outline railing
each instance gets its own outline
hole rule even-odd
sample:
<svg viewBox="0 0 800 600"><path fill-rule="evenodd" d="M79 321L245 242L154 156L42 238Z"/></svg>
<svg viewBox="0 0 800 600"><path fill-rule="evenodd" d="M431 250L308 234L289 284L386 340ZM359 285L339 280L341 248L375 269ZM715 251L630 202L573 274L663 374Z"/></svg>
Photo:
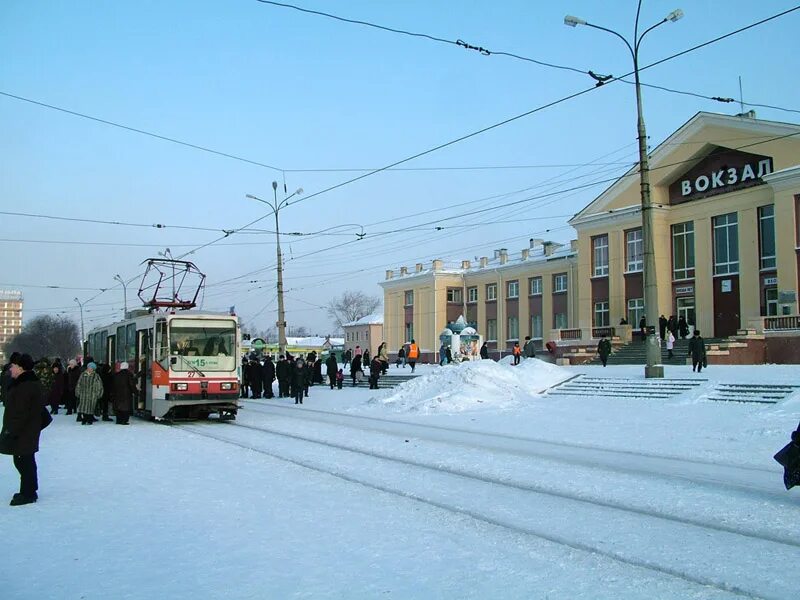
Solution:
<svg viewBox="0 0 800 600"><path fill-rule="evenodd" d="M614 327L607 327L598 327L592 328L592 333L591 331L592 338L611 337L615 337L615 331Z"/></svg>
<svg viewBox="0 0 800 600"><path fill-rule="evenodd" d="M764 317L764 331L775 331L800 330L800 315L790 315L786 316Z"/></svg>
<svg viewBox="0 0 800 600"><path fill-rule="evenodd" d="M577 340L582 338L582 332L580 328L575 328L573 329L563 329L559 330L560 338L562 340Z"/></svg>

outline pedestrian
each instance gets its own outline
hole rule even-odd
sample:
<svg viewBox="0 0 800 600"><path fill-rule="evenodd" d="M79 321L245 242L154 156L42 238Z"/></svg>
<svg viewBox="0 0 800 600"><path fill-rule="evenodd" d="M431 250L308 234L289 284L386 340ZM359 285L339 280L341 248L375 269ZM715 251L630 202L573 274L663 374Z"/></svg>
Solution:
<svg viewBox="0 0 800 600"><path fill-rule="evenodd" d="M360 352L353 357L350 367L350 373L353 387L355 387L359 381L363 378L363 373L361 361L362 359Z"/></svg>
<svg viewBox="0 0 800 600"><path fill-rule="evenodd" d="M672 332L674 337L677 337L678 333L678 323L675 315L671 315L668 320L667 327L668 331Z"/></svg>
<svg viewBox="0 0 800 600"><path fill-rule="evenodd" d="M447 362L448 364L452 364L453 360L451 347L447 346L445 351Z"/></svg>
<svg viewBox="0 0 800 600"><path fill-rule="evenodd" d="M666 346L668 353L668 357L669 359L673 358L673 352L675 339L674 335L671 331L667 330Z"/></svg>
<svg viewBox="0 0 800 600"><path fill-rule="evenodd" d="M68 363L67 372L67 387L65 401L65 406L67 410L66 414L70 415L77 410L77 404L76 387L81 374L81 365L75 359L71 359Z"/></svg>
<svg viewBox="0 0 800 600"><path fill-rule="evenodd" d="M14 494L10 502L10 506L18 506L32 503L38 501L38 478L35 454L39 449L40 433L43 425L42 412L51 420L45 409L45 390L33 371L34 362L30 355L14 353L10 361L7 373L11 380L6 390L2 429L3 435L12 438L9 450L13 458L13 463L20 475L20 492Z"/></svg>
<svg viewBox="0 0 800 600"><path fill-rule="evenodd" d="M535 358L535 343L530 336L526 336L525 341L522 352L524 358Z"/></svg>
<svg viewBox="0 0 800 600"><path fill-rule="evenodd" d="M304 395L306 389L306 376L305 361L299 356L294 363L294 367L292 371L291 383L292 393L296 404L302 404Z"/></svg>
<svg viewBox="0 0 800 600"><path fill-rule="evenodd" d="M344 352L343 357L343 369L345 365L346 366L350 365L353 356L352 353L351 349L348 349Z"/></svg>
<svg viewBox="0 0 800 600"><path fill-rule="evenodd" d="M693 371L700 373L703 368L707 366L707 362L705 344L699 330L694 330L694 336L690 339L688 347L688 354L692 357Z"/></svg>
<svg viewBox="0 0 800 600"><path fill-rule="evenodd" d="M50 405L50 414L54 415L58 414L59 407L65 395L66 385L66 377L60 362L56 361L52 366L52 383L48 393L48 401Z"/></svg>
<svg viewBox="0 0 800 600"><path fill-rule="evenodd" d="M265 358L261 370L263 390L263 397L270 399L274 398L273 383L275 380L275 376L276 370L271 355L267 354Z"/></svg>
<svg viewBox="0 0 800 600"><path fill-rule="evenodd" d="M513 366L519 365L522 351L517 340L512 348L513 360Z"/></svg>
<svg viewBox="0 0 800 600"><path fill-rule="evenodd" d="M371 359L370 352L368 348L367 348L363 350L362 361L362 368L366 368L366 367L371 365Z"/></svg>
<svg viewBox="0 0 800 600"><path fill-rule="evenodd" d="M111 397L113 376L110 365L103 363L98 367L98 374L100 377L103 384L103 395L101 396L99 408L102 414L102 421L109 422L113 420L109 417L109 405Z"/></svg>
<svg viewBox="0 0 800 600"><path fill-rule="evenodd" d="M642 341L645 341L647 336L647 331L646 320L644 316L643 315L640 319L639 324L640 333L642 338Z"/></svg>
<svg viewBox="0 0 800 600"><path fill-rule="evenodd" d="M241 368L240 396L245 399L249 397L249 384L248 373L249 361L246 355L242 357Z"/></svg>
<svg viewBox="0 0 800 600"><path fill-rule="evenodd" d="M481 359L488 359L489 357L489 352L487 344L487 342L483 342L479 352Z"/></svg>
<svg viewBox="0 0 800 600"><path fill-rule="evenodd" d="M443 341L442 343L439 350L439 355L440 359L439 362L440 366L442 366L447 363L446 352L446 347Z"/></svg>
<svg viewBox="0 0 800 600"><path fill-rule="evenodd" d="M134 376L130 371L128 362L121 362L119 371L112 376L111 394L111 398L117 425L128 425L130 416L132 411L134 397L137 391Z"/></svg>
<svg viewBox="0 0 800 600"><path fill-rule="evenodd" d="M290 396L290 389L292 365L286 360L285 355L279 355L279 359L276 365L276 377L278 381L279 391L279 397L281 398Z"/></svg>
<svg viewBox="0 0 800 600"><path fill-rule="evenodd" d="M97 365L93 361L86 364L86 370L80 374L75 390L76 395L78 402L77 410L78 416L76 420L83 424L90 425L96 421L94 414L96 407L104 392L103 382L97 372Z"/></svg>
<svg viewBox="0 0 800 600"><path fill-rule="evenodd" d="M330 389L333 390L336 383L337 372L338 370L338 363L336 358L335 353L332 352L327 359L325 364L327 370L327 374L329 381Z"/></svg>
<svg viewBox="0 0 800 600"><path fill-rule="evenodd" d="M683 315L678 318L678 328L681 339L685 339L688 335L689 331L688 324L684 316Z"/></svg>
<svg viewBox="0 0 800 600"><path fill-rule="evenodd" d="M401 347L398 351L397 355L396 366L398 369L402 363L402 368L405 368L406 364L405 347Z"/></svg>
<svg viewBox="0 0 800 600"><path fill-rule="evenodd" d="M623 318L620 318L619 325L628 325L628 322L626 318L625 317L621 317Z"/></svg>
<svg viewBox="0 0 800 600"><path fill-rule="evenodd" d="M385 342L381 342L378 348L377 354L379 360L381 364L381 375L385 375L387 373L389 366L388 348Z"/></svg>
<svg viewBox="0 0 800 600"><path fill-rule="evenodd" d="M419 358L420 354L419 348L414 339L412 339L408 346L408 351L406 355L409 366L410 365L412 374L414 372L416 363Z"/></svg>
<svg viewBox="0 0 800 600"><path fill-rule="evenodd" d="M15 360L19 359L20 353L18 352L13 352L9 358L9 362L5 364L0 372L0 399L4 403L7 392L13 380L10 373L11 366Z"/></svg>
<svg viewBox="0 0 800 600"><path fill-rule="evenodd" d="M370 364L369 389L378 389L378 381L380 376L381 370L381 365L379 360L377 356L372 359L372 361Z"/></svg>
<svg viewBox="0 0 800 600"><path fill-rule="evenodd" d="M659 318L659 335L661 340L666 340L666 333L668 321L662 313Z"/></svg>
<svg viewBox="0 0 800 600"><path fill-rule="evenodd" d="M316 383L321 384L324 382L322 374L322 369L323 363L321 357L317 357L316 361L313 364L313 379L312 384Z"/></svg>
<svg viewBox="0 0 800 600"><path fill-rule="evenodd" d="M343 382L344 378L343 369L339 369L336 374L336 383L337 389L341 390L343 387Z"/></svg>
<svg viewBox="0 0 800 600"><path fill-rule="evenodd" d="M309 387L313 386L314 372L315 364L310 362L311 361L306 361L305 365L303 365L304 379L304 387L303 389L305 397L308 397L309 393Z"/></svg>
<svg viewBox="0 0 800 600"><path fill-rule="evenodd" d="M608 358L611 353L611 342L606 336L602 336L597 348L597 352L600 357L603 367L606 367Z"/></svg>

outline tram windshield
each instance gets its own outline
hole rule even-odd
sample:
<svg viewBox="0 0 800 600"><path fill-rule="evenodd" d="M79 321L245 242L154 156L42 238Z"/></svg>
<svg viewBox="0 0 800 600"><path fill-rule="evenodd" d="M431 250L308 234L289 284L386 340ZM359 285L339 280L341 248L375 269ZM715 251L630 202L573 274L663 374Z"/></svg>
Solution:
<svg viewBox="0 0 800 600"><path fill-rule="evenodd" d="M235 321L228 319L185 319L177 318L171 320L169 327L170 355L183 357L179 360L172 362L172 371L192 371L198 369L202 371L232 371L236 369L236 326Z"/></svg>

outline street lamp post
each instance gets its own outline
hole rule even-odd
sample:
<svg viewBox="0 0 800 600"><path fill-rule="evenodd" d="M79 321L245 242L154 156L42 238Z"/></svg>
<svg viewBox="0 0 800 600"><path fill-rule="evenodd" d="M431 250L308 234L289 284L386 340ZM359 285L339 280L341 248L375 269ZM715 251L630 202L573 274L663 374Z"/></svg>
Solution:
<svg viewBox="0 0 800 600"><path fill-rule="evenodd" d="M80 307L81 329L81 345L83 345L84 339L85 341L84 330L83 304L76 296L74 300L79 306Z"/></svg>
<svg viewBox="0 0 800 600"><path fill-rule="evenodd" d="M649 177L649 161L647 151L647 137L643 114L638 58L639 47L646 34L668 21L674 22L683 17L683 11L677 8L660 21L647 29L639 36L638 32L640 11L637 10L634 32L634 42L633 47L625 37L613 30L590 23L580 18L569 15L564 18L564 24L573 27L582 25L610 33L621 39L629 50L633 60L637 110L637 127L638 141L642 222L645 319L648 326L653 328L653 333L647 337L647 362L645 370L645 377L663 377L660 342L655 334L659 316L656 269L653 234L654 230ZM601 84L604 79L598 79Z"/></svg>
<svg viewBox="0 0 800 600"><path fill-rule="evenodd" d="M119 274L114 275L114 280L118 281L122 284L123 288L124 298L124 309L123 318L127 318L127 297L126 284Z"/></svg>
<svg viewBox="0 0 800 600"><path fill-rule="evenodd" d="M303 194L303 189L299 187L296 191L279 202L277 198L277 191L278 185L277 181L273 181L272 186L274 194L274 199L272 203L250 194L246 195L247 198L253 199L268 205L272 209L275 219L276 246L277 260L277 288L278 316L276 324L278 330L279 342L279 354L285 354L287 344L284 302L282 255L280 244L279 221L279 211L289 204L289 200L296 195Z"/></svg>

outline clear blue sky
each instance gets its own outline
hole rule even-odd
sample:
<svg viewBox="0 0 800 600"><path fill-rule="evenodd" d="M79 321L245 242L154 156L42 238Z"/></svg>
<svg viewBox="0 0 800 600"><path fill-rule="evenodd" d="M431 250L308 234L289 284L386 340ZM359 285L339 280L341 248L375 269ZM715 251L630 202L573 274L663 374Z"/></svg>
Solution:
<svg viewBox="0 0 800 600"><path fill-rule="evenodd" d="M324 169L369 169L386 165L593 86L587 75L341 22L249 0L35 2L6 0L0 6L0 91L134 127L277 167L273 170L147 137L0 95L0 210L89 219L235 229L266 213L247 193L271 199L273 179L305 190L300 202L281 211L281 231L312 232L337 226L348 235L284 238L288 322L322 334L332 329L321 305L347 288L379 295L385 269L443 258L448 263L485 255L502 246L517 253L532 236L567 242L574 234L565 221L604 189L607 183L506 208L509 202L619 175L636 159L634 86L617 82L405 164L403 168L533 166L537 168L474 170L401 170L377 174L315 197L308 196L361 174ZM601 31L563 26L565 13L632 35L636 4L633 0L544 2L347 1L298 0L297 5L567 66L618 76L631 70L631 58L621 41ZM77 319L75 296L87 301L98 292L35 287L113 288L86 305L86 329L121 314L122 292L113 275L134 278L142 261L169 246L176 255L219 237L212 232L127 227L36 219L0 214L1 287L22 289L26 302L25 318L62 311ZM800 88L797 84L799 11L643 72L643 82L710 96L739 97L738 76L742 76L744 101L800 110ZM209 277L203 308L221 310L233 305L245 321L263 329L275 322L274 234L237 234L190 257ZM645 65L794 6L793 2L696 1L687 3L644 0L641 23L648 26L680 6L686 17L650 33L641 47L641 63ZM699 110L739 113L739 106L646 88L643 96L650 144L654 147ZM798 123L799 114L756 107L758 117ZM385 233L449 217L439 232L430 223L410 232ZM227 286L218 283L260 268L264 271ZM362 224L368 237L356 243L352 223ZM272 232L272 216L257 225ZM130 305L138 285L130 283ZM593 162L601 166L562 167Z"/></svg>

